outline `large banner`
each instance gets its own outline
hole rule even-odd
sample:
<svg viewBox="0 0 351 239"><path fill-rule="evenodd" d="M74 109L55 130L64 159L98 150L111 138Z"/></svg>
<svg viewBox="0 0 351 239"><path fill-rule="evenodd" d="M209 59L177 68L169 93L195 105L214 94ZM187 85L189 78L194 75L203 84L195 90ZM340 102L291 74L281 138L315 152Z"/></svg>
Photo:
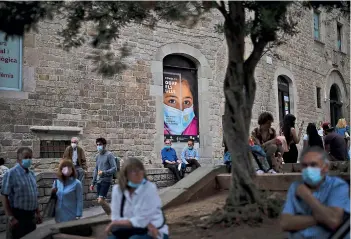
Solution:
<svg viewBox="0 0 351 239"><path fill-rule="evenodd" d="M22 71L21 67L22 49L22 45L21 38L17 37L9 37L5 41L5 33L0 32L0 89L21 90L21 82L22 78L21 73Z"/></svg>
<svg viewBox="0 0 351 239"><path fill-rule="evenodd" d="M199 124L198 111L197 88L197 79L195 74L188 71L184 71L176 69L172 69L172 72L168 71L163 73L163 85L164 91L163 95L164 111L164 137L170 139L175 142L184 142L191 138L198 142L199 140Z"/></svg>

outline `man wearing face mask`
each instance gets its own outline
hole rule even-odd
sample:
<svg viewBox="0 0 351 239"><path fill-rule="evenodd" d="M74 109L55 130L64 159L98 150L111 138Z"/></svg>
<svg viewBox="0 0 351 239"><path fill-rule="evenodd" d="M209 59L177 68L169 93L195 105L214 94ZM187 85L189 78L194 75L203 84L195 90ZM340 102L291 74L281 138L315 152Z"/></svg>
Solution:
<svg viewBox="0 0 351 239"><path fill-rule="evenodd" d="M199 156L198 152L194 147L194 141L193 139L189 139L188 142L188 146L183 149L181 156L182 162L187 166L192 167L192 171L193 171L199 167L201 167L201 166L198 161L199 160Z"/></svg>
<svg viewBox="0 0 351 239"><path fill-rule="evenodd" d="M165 168L169 168L174 175L177 181L181 180L181 171L178 170L178 166L181 162L182 161L178 160L176 152L171 146L172 144L170 139L166 139L164 142L165 145L163 149L161 150L162 162Z"/></svg>
<svg viewBox="0 0 351 239"><path fill-rule="evenodd" d="M110 187L112 182L113 176L116 172L117 168L115 157L111 152L106 150L107 141L103 138L97 138L96 142L98 154L96 156L96 166L94 170L92 184L89 189L93 192L95 184L97 187L98 202L106 213L107 215L111 215L111 210L109 205L105 200Z"/></svg>
<svg viewBox="0 0 351 239"><path fill-rule="evenodd" d="M289 238L295 239L302 238L310 238L327 239L343 222L345 217L349 217L350 211L349 186L345 181L338 177L327 176L329 166L327 153L321 147L312 147L307 149L300 155L300 160L302 167L302 182L294 182L289 188L286 201L281 218L281 225L283 230L289 232ZM345 238L350 238L347 234Z"/></svg>
<svg viewBox="0 0 351 239"><path fill-rule="evenodd" d="M23 237L36 229L36 223L40 224L42 220L38 206L38 193L35 174L29 169L32 163L32 150L27 147L23 147L17 150L17 164L6 173L3 178L3 182L1 191L3 204L8 220L7 232L8 238L17 239Z"/></svg>
<svg viewBox="0 0 351 239"><path fill-rule="evenodd" d="M64 153L63 158L66 159L71 160L76 170L77 174L77 178L84 186L85 173L87 170L85 153L83 149L79 146L78 145L78 138L74 136L71 140L71 145L67 147Z"/></svg>

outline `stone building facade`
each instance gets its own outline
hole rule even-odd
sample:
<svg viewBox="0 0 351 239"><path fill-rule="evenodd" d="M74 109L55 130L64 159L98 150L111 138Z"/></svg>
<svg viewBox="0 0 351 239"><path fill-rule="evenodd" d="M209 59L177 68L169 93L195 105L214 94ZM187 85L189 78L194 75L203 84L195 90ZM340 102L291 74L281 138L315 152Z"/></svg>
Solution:
<svg viewBox="0 0 351 239"><path fill-rule="evenodd" d="M62 26L60 21L45 22L39 23L38 32L26 34L20 44L18 84L17 89L4 89L4 85L0 84L0 156L10 159L9 163L15 163L16 149L21 146L33 147L34 153L34 167L38 172L55 168L63 148L68 144L71 136L79 136L81 144L87 153L90 170L94 167L95 141L96 137L105 137L108 141L108 149L123 159L132 156L140 158L147 164L160 166L160 151L163 147L164 133L164 117L163 106L165 57L172 55L182 56L192 62L197 82L197 112L199 136L196 143L203 163L215 163L220 161L223 153L222 140L222 117L224 111L223 81L226 68L227 50L224 37L214 31L214 25L223 19L217 12L213 12L193 29L174 24L159 23L155 29L132 25L121 32L120 39L113 43L114 50L126 43L132 48L131 55L125 59L129 69L110 78L91 72L95 65L85 58L93 51L88 45L67 52L62 49L57 32ZM313 11L305 10L298 25L300 33L289 40L287 44L273 50L277 54L265 53L256 69L257 90L252 122L252 126L256 126L259 114L264 111L272 112L277 123L286 111L294 114L300 122L330 121L337 117L345 116L349 121L350 57L350 33L348 20L337 16L333 13L318 12L318 28L314 23L316 17ZM184 142L175 142L174 147L179 151L185 146ZM0 61L0 71L5 72L7 65ZM314 34L318 30L318 40ZM248 43L247 52L251 49ZM5 75L0 75L0 81Z"/></svg>

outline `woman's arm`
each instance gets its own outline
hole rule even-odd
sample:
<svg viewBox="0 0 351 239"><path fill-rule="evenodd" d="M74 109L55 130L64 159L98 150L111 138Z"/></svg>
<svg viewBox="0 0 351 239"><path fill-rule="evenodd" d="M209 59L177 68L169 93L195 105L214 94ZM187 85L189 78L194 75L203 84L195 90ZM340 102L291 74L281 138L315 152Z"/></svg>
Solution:
<svg viewBox="0 0 351 239"><path fill-rule="evenodd" d="M77 200L76 202L77 206L76 217L82 217L83 209L83 191L81 182L77 180L78 181L76 185L76 200Z"/></svg>
<svg viewBox="0 0 351 239"><path fill-rule="evenodd" d="M301 132L302 132L301 130L297 136L297 134L295 128L291 128L291 133L294 143L297 144L299 143L301 136Z"/></svg>

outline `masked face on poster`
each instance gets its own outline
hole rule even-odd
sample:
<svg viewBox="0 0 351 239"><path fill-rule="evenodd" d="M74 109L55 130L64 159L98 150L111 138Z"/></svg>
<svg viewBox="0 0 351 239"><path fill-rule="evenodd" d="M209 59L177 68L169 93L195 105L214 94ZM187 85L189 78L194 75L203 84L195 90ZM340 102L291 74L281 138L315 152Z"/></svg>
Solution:
<svg viewBox="0 0 351 239"><path fill-rule="evenodd" d="M194 136L198 135L198 121L194 111L194 96L191 90L191 87L188 80L181 78L181 74L165 74L164 89L163 101L164 105L164 119L165 135L175 135Z"/></svg>

